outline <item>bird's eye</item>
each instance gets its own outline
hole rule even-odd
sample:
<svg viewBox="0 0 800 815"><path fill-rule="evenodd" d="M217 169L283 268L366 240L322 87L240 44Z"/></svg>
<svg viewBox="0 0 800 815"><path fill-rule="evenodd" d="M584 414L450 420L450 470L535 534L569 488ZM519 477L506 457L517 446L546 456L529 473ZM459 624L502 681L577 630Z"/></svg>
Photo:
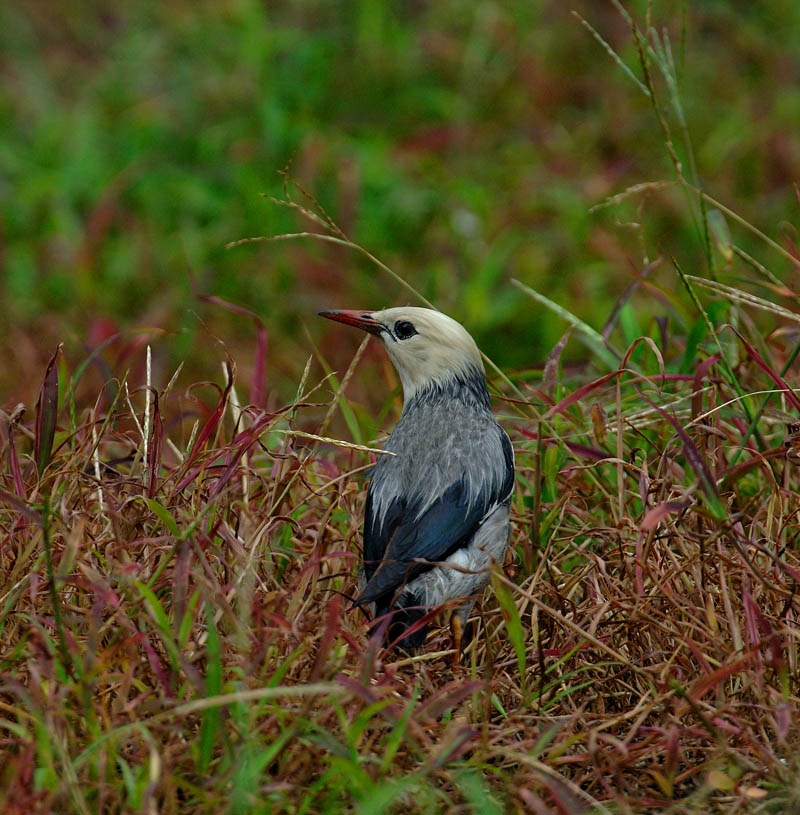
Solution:
<svg viewBox="0 0 800 815"><path fill-rule="evenodd" d="M397 339L402 340L407 339L416 334L417 332L413 324L407 321L397 321L394 326L394 334Z"/></svg>

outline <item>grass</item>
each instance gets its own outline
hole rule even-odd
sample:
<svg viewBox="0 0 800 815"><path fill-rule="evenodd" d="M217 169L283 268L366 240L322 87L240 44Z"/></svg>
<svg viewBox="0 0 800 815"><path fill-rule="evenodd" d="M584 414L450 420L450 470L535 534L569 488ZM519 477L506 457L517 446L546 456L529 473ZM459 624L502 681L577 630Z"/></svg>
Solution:
<svg viewBox="0 0 800 815"><path fill-rule="evenodd" d="M369 440L344 387L359 356L341 381L302 382L296 401L280 407L240 401L232 362L221 386L132 386L122 370L93 404L73 404L82 366L72 368L58 351L43 381L34 422L6 416L0 512L5 587L0 603L5 810L9 811L312 812L446 811L787 812L797 807L798 695L796 405L779 369L791 346L763 342L745 307L729 302L725 320L739 320L741 339L721 324L696 344L687 363L687 338L633 343L614 372L576 376L575 382L495 382L516 447L518 479L511 550L474 622L477 631L458 667L450 667L448 635L437 630L417 656L394 655L367 638L364 617L346 610L353 593L368 447L334 445L315 439L338 404Z"/></svg>
<svg viewBox="0 0 800 815"><path fill-rule="evenodd" d="M331 376L311 385L308 370L292 403L267 406L256 382L248 406L237 395L235 365L228 361L221 386L152 382L132 389L123 370L91 404L74 403L84 365L72 368L57 350L41 385L34 421L6 415L0 512L5 590L1 599L5 806L13 811L306 812L463 811L788 812L800 804L796 779L798 694L796 413L800 400L782 377L793 345L763 337L752 318L752 294L703 303L686 277L708 332L633 340L613 372L573 374L573 381L494 381L517 452L518 485L510 553L474 623L477 631L458 667L450 668L448 636L437 630L420 655L399 656L366 639L366 620L345 608L353 595L365 470L375 453L362 444L323 442L333 409L348 415L356 440L376 435L346 395L360 352L340 382ZM610 348L625 341L622 317L607 333ZM123 361L144 350L119 349Z"/></svg>
<svg viewBox="0 0 800 815"><path fill-rule="evenodd" d="M245 282L223 284L193 259L192 306L204 315L185 366L178 362L186 334L96 328L88 352L72 337L19 381L28 409L8 401L0 417L0 721L2 809L9 812L317 813L330 812L785 813L799 811L798 519L797 254L791 231L737 210L748 175L736 161L711 189L702 183L715 139L694 146L691 124L704 117L685 75L686 28L653 26L649 5L630 18L583 15L610 59L648 114L647 148L660 140L667 175L653 184L621 184L593 216L571 201L584 227L591 218L636 219L633 275L616 249L605 258L621 294L573 302L518 260L513 319L498 342L482 345L501 366L488 365L500 415L514 442L518 464L511 545L472 621L473 635L458 666L452 666L447 631L435 629L420 654L389 653L367 637L367 620L348 609L355 585L367 471L397 411L397 382L373 343L350 350L281 331ZM254 265L268 258L299 261L292 311L314 297L302 289L351 257L358 274L335 289L337 296L395 286L405 299L427 298L449 311L453 274L409 275L405 266L444 237L411 226L423 245L415 249L376 227L391 212L364 214L372 241L345 238L322 183L311 197L287 183L279 220L260 242L230 249ZM492 297L534 212L521 215L509 235L497 230L465 280L465 323L484 303L487 329L511 313ZM410 31L460 30L446 3L416 28L363 2L349 32L373 66ZM482 5L500 40L484 40L474 24L464 83L491 68L469 105L502 84L504 12ZM406 92L432 98L413 50L377 72L407 69L417 80ZM7 243L13 263L40 245L12 222ZM99 241L110 258L148 231L110 232ZM116 321L117 291L93 290L88 271L85 288ZM742 16L740 36L753 49L762 33L755 13ZM298 63L332 44L310 40L289 52ZM516 362L496 355L521 320ZM501 162L475 175L473 191L509 171ZM249 7L228 21L241 37L258 13ZM765 208L791 218L786 188ZM207 41L178 10L195 49ZM31 335L23 314L6 343ZM315 116L329 97L307 90ZM264 233L242 227L219 242ZM408 181L389 174L388 188L402 192ZM772 14L788 19L797 12L775 3ZM702 18L707 26L728 19L711 11ZM653 241L671 223L678 237ZM463 184L460 175L433 209ZM296 347L314 350L305 367ZM428 162L434 178L447 165ZM463 121L480 119L468 104Z"/></svg>

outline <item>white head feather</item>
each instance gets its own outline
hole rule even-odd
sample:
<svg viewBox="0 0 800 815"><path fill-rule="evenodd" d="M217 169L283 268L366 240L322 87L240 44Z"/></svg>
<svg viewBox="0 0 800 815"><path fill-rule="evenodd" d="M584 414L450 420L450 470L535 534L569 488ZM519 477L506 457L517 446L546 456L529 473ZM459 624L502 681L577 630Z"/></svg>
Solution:
<svg viewBox="0 0 800 815"><path fill-rule="evenodd" d="M396 307L370 313L370 317L381 324L384 329L378 334L397 371L403 386L405 403L418 392L436 384L443 384L456 377L466 378L477 372L485 374L480 353L474 340L461 324L444 314L431 309L416 307ZM404 323L409 323L413 328L413 333L405 337L409 332Z"/></svg>

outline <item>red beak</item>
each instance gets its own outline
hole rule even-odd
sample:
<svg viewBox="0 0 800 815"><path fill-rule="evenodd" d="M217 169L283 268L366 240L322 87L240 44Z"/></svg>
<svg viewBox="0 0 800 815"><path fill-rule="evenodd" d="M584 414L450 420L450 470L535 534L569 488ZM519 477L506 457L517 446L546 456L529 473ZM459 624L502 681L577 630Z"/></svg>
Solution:
<svg viewBox="0 0 800 815"><path fill-rule="evenodd" d="M372 313L358 310L326 310L318 313L320 316L349 325L354 326L374 335L379 335L382 330L385 330L383 325L372 317Z"/></svg>

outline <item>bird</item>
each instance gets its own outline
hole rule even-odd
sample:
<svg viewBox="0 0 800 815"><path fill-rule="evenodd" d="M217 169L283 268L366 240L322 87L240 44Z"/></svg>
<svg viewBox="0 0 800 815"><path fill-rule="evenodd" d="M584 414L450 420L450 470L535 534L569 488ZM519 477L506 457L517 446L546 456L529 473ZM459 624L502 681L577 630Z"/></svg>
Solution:
<svg viewBox="0 0 800 815"><path fill-rule="evenodd" d="M510 535L510 505L514 487L514 454L510 440L493 415L482 359L474 339L460 323L435 309L416 307L394 307L376 311L324 310L318 315L363 330L379 338L396 370L403 388L402 412L383 449L392 455L380 455L370 477L365 506L363 532L363 565L359 593L352 606L371 610L376 629L387 618L386 639L407 654L420 648L426 641L432 610L443 605L450 609L450 624L455 662L460 652L464 628L477 596L486 587L493 562L502 565Z"/></svg>

